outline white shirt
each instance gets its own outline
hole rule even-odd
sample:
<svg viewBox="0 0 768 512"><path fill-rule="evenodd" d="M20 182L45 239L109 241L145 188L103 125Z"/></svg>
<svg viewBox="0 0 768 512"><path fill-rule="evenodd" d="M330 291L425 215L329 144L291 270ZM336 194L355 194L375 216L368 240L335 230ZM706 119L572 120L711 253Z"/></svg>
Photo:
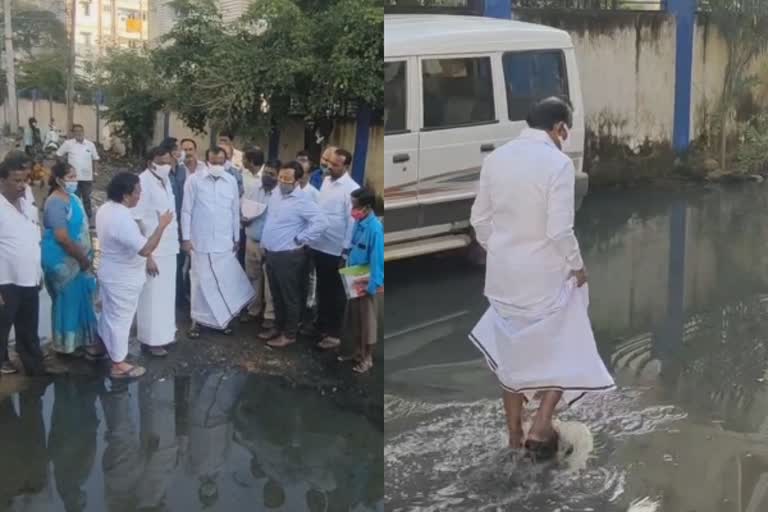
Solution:
<svg viewBox="0 0 768 512"><path fill-rule="evenodd" d="M56 152L58 157L62 157L67 156L67 160L70 165L76 169L77 173L78 181L93 181L93 161L100 160L96 147L91 141L84 139L83 142L79 142L75 139L67 139Z"/></svg>
<svg viewBox="0 0 768 512"><path fill-rule="evenodd" d="M477 240L487 251L485 294L490 300L533 315L549 310L557 300L571 271L584 268L579 246L573 230L575 207L575 170L571 159L560 151L544 131L527 129L515 140L503 146L488 156L482 167L477 197L472 209L471 223L475 230Z"/></svg>
<svg viewBox="0 0 768 512"><path fill-rule="evenodd" d="M0 285L13 285L25 287L34 287L39 285L42 277L41 258L41 234L39 222L39 212L32 202L28 200L27 195L19 200L20 211L0 193Z"/></svg>
<svg viewBox="0 0 768 512"><path fill-rule="evenodd" d="M98 210L96 216L96 230L101 252L101 262L98 271L99 279L132 283L143 283L146 277L145 271L146 259L138 254L148 241L142 234L129 208L122 204L107 200Z"/></svg>
<svg viewBox="0 0 768 512"><path fill-rule="evenodd" d="M352 204L351 193L360 188L347 172L341 177L335 181L328 175L324 180L319 195L318 204L328 220L329 227L320 238L310 244L311 248L330 255L339 256L350 247L355 222L351 215Z"/></svg>
<svg viewBox="0 0 768 512"><path fill-rule="evenodd" d="M149 170L140 173L141 193L140 201L132 211L133 218L142 223L144 228L144 235L148 237L154 232L159 223L158 216L167 211L175 212L175 198L172 186L167 178L160 179ZM178 222L174 215L174 220L164 231L159 244L153 254L159 256L177 255L179 253Z"/></svg>
<svg viewBox="0 0 768 512"><path fill-rule="evenodd" d="M235 242L239 242L240 228L240 206L238 185L234 177L225 172L218 180L205 169L198 171L187 179L182 210L182 239L191 241L196 252L206 253L232 252Z"/></svg>
<svg viewBox="0 0 768 512"><path fill-rule="evenodd" d="M315 202L319 204L320 196L320 191L310 184L309 183L304 187L302 189L303 191L312 198Z"/></svg>

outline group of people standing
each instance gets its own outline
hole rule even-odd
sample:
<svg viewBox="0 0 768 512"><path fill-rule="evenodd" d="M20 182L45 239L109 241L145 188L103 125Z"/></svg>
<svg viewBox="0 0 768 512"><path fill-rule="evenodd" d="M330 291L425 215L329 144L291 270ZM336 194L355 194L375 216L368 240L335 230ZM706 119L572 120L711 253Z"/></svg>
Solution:
<svg viewBox="0 0 768 512"><path fill-rule="evenodd" d="M383 227L374 213L374 192L358 186L348 172L353 156L341 148L326 148L319 167L313 170L308 153L301 151L292 162L267 161L261 148L254 146L239 152L228 132L199 160L197 144L191 139L168 139L148 152L141 174L124 172L113 176L107 188L107 200L95 215L95 230L101 254L96 272L89 228L92 218L90 196L98 153L94 145L83 137L82 127L75 126L74 137L60 146L58 163L52 168L41 231L39 215L27 183L32 162L23 152L11 152L0 166L0 308L0 355L3 373L15 372L6 352L10 328L16 329L16 349L27 374L45 373L38 335L39 290L43 281L52 299L53 348L58 352L97 360L108 357L112 363L110 374L115 379L141 377L146 369L127 361L130 331L135 317L138 341L149 356L164 357L177 338L177 306L189 306L192 323L187 336L198 339L203 327L231 335L233 320L260 324L254 335L275 349L294 345L300 332L315 339L322 350L340 350L345 316L349 325L350 347L339 359L354 361L354 371L365 374L372 366L372 346L377 340L377 297L383 290ZM354 284L360 297L350 301L338 270L347 266L369 266L369 276ZM97 293L102 308L99 315L95 310ZM319 189L310 182L321 178Z"/></svg>

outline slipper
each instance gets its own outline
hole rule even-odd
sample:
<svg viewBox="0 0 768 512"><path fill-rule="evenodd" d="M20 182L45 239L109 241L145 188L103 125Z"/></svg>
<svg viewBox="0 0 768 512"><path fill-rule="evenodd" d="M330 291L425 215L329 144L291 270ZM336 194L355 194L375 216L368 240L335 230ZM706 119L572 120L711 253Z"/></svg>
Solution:
<svg viewBox="0 0 768 512"><path fill-rule="evenodd" d="M338 348L341 344L340 339L328 336L324 338L321 342L318 343L318 347L323 350L332 350Z"/></svg>
<svg viewBox="0 0 768 512"><path fill-rule="evenodd" d="M372 363L366 362L368 361L362 361L352 368L354 372L360 374L364 374L371 370L373 366Z"/></svg>
<svg viewBox="0 0 768 512"><path fill-rule="evenodd" d="M337 361L342 362L348 362L352 361L361 362L359 359L359 355L340 355L337 357Z"/></svg>
<svg viewBox="0 0 768 512"><path fill-rule="evenodd" d="M233 333L233 329L229 328L226 328L222 330L221 333L227 336L232 335Z"/></svg>
<svg viewBox="0 0 768 512"><path fill-rule="evenodd" d="M279 337L280 333L275 329L267 329L257 334L257 338L263 341L271 341Z"/></svg>
<svg viewBox="0 0 768 512"><path fill-rule="evenodd" d="M199 327L194 327L189 329L188 333L188 337L192 339L196 339L200 338L201 335Z"/></svg>
<svg viewBox="0 0 768 512"><path fill-rule="evenodd" d="M91 353L86 350L83 357L90 362L96 362L105 360L108 356L106 351L98 353Z"/></svg>
<svg viewBox="0 0 768 512"><path fill-rule="evenodd" d="M130 370L122 372L115 372L114 369L110 370L110 378L117 380L122 380L133 379L141 377L146 373L146 369L140 366L132 366Z"/></svg>

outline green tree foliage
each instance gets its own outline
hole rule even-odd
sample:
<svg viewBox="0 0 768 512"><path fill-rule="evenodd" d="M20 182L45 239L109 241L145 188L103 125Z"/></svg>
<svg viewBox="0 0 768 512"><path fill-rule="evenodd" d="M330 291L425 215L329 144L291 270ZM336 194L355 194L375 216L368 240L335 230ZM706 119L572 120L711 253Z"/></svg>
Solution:
<svg viewBox="0 0 768 512"><path fill-rule="evenodd" d="M28 56L32 54L35 49L44 48L64 48L67 43L67 32L65 24L58 18L54 12L27 5L22 2L15 2L12 21L14 36L14 46L15 50ZM0 16L0 30L4 30L3 18ZM0 6L0 14L2 13L2 6Z"/></svg>
<svg viewBox="0 0 768 512"><path fill-rule="evenodd" d="M157 112L163 107L163 100L158 94L158 82L156 72L148 55L141 50L113 50L97 64L93 79L94 85L104 91L107 101L106 119L116 127L116 134L126 142L128 150L135 155L143 155L152 139Z"/></svg>
<svg viewBox="0 0 768 512"><path fill-rule="evenodd" d="M707 0L706 5L708 18L719 30L727 45L727 63L724 75L722 92L716 115L720 125L720 152L721 168L725 169L727 164L728 125L734 116L739 103L746 94L750 94L753 87L756 83L756 78L750 71L750 67L757 57L768 48L768 40L765 36L768 31L768 4L762 0Z"/></svg>
<svg viewBox="0 0 768 512"><path fill-rule="evenodd" d="M57 99L62 101L66 89L67 79L67 57L66 48L50 50L36 54L20 62L18 67L19 77L18 84L21 89L31 89L36 88L42 96L50 100Z"/></svg>
<svg viewBox="0 0 768 512"><path fill-rule="evenodd" d="M183 17L153 54L153 61L163 79L164 95L168 108L174 110L192 129L203 130L207 124L244 131L256 129L263 130L282 122L290 115L300 114L310 119L339 116L350 103L365 103L381 109L383 101L383 8L374 0L342 0L319 2L312 0L254 0L245 16L236 24L224 28L214 6L207 0L177 0L174 4Z"/></svg>

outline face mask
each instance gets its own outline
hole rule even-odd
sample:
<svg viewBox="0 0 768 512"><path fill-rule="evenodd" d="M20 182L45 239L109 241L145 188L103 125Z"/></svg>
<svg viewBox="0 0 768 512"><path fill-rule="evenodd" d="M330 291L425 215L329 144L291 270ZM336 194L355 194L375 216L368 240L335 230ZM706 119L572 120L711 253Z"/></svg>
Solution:
<svg viewBox="0 0 768 512"><path fill-rule="evenodd" d="M286 196L291 194L294 190L295 188L295 184L292 184L280 183L280 190L282 194Z"/></svg>
<svg viewBox="0 0 768 512"><path fill-rule="evenodd" d="M78 182L74 181L68 181L64 182L64 190L70 194L75 194L78 188Z"/></svg>
<svg viewBox="0 0 768 512"><path fill-rule="evenodd" d="M157 175L163 178L167 178L169 175L171 169L171 165L167 164L162 165L158 165L154 164L154 170Z"/></svg>
<svg viewBox="0 0 768 512"><path fill-rule="evenodd" d="M360 221L364 219L368 216L368 212L366 210L362 209L352 209L351 214L352 218L356 221Z"/></svg>
<svg viewBox="0 0 768 512"><path fill-rule="evenodd" d="M209 171L212 176L217 177L221 177L225 171L225 167L222 165L210 165L209 167Z"/></svg>
<svg viewBox="0 0 768 512"><path fill-rule="evenodd" d="M277 178L273 176L267 175L262 175L261 179L262 181L262 185L265 190L270 191L274 189L277 183Z"/></svg>

